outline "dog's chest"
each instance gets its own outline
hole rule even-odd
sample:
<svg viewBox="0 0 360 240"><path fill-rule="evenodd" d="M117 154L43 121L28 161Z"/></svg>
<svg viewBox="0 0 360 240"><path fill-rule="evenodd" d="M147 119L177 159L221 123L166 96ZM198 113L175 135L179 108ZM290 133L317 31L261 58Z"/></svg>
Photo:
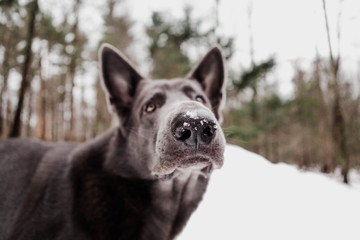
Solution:
<svg viewBox="0 0 360 240"><path fill-rule="evenodd" d="M157 239L172 239L183 227L193 211L194 211L201 200L207 185L207 180L202 174L191 172L185 173L171 180L157 182L153 187L152 209L154 209L146 222L152 225L148 230L156 231L154 237L157 234L161 233L161 238L159 234Z"/></svg>
<svg viewBox="0 0 360 240"><path fill-rule="evenodd" d="M83 230L98 239L160 239L158 240L173 239L179 233L194 210L200 201L207 185L207 179L202 175L198 173L187 173L166 181L158 180L153 182L127 181L123 180L119 181L112 179L101 181L92 182L86 181L82 188L91 190L91 194L86 193L74 198L77 199L75 209L76 216L85 216L77 219ZM98 194L92 194L95 189ZM85 202L88 207L84 206Z"/></svg>

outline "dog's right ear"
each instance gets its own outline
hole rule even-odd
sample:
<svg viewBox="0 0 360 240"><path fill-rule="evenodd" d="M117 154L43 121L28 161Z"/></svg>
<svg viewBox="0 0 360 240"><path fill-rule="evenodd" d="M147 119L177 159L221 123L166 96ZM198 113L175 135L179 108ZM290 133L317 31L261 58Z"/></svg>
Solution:
<svg viewBox="0 0 360 240"><path fill-rule="evenodd" d="M120 122L123 123L125 122L130 110L131 105L135 94L136 88L140 80L144 79L135 69L129 61L114 47L108 44L103 44L99 51L99 59L100 69L104 86L107 92L108 102L112 109L116 111L120 118Z"/></svg>
<svg viewBox="0 0 360 240"><path fill-rule="evenodd" d="M216 117L221 124L222 121L222 116L221 111L225 101L226 95L225 83L226 77L225 71L224 60L222 53L219 47L212 48L198 64L188 75L187 78L198 81L202 87L210 101L214 113Z"/></svg>

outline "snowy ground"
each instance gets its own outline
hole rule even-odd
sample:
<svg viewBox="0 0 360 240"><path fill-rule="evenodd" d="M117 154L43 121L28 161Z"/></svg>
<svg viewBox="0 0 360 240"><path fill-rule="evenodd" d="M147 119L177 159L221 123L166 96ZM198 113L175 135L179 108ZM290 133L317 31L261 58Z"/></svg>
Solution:
<svg viewBox="0 0 360 240"><path fill-rule="evenodd" d="M177 239L207 239L224 239L228 240L237 239L250 240L254 239L297 240L328 240L333 239L360 240L360 191L354 187L344 185L335 179L318 173L299 171L294 166L283 164L272 164L260 156L235 146L228 145L225 154L225 163L222 169L213 172L206 194L198 209L192 216L183 232Z"/></svg>

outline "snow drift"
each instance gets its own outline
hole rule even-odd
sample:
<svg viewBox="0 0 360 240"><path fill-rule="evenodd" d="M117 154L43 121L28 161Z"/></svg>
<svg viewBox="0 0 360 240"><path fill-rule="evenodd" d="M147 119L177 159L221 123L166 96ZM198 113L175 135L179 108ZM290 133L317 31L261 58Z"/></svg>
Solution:
<svg viewBox="0 0 360 240"><path fill-rule="evenodd" d="M224 239L228 240L235 239L272 239L281 240L298 239L315 240L323 239L327 240L334 239L360 239L360 192L356 191L345 185L318 173L300 172L296 167L285 164L272 164L260 156L236 146L227 145L225 153L225 163L222 169L214 171L206 193L202 202L190 219L181 235L176 239Z"/></svg>

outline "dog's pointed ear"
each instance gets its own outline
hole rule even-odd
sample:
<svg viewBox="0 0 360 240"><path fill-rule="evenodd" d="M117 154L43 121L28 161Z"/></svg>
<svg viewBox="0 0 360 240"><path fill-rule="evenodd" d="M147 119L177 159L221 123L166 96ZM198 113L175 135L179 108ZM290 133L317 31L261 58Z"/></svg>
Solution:
<svg viewBox="0 0 360 240"><path fill-rule="evenodd" d="M117 112L120 118L124 118L128 113L130 109L137 86L140 80L144 79L137 71L127 59L114 47L108 44L103 44L99 51L99 61L101 73L103 84L107 93L108 101L109 105Z"/></svg>
<svg viewBox="0 0 360 240"><path fill-rule="evenodd" d="M219 47L213 47L198 64L188 75L187 78L198 81L201 85L211 103L212 109L215 115L219 122L223 121L221 111L225 101L226 96L225 81L225 73L224 60L223 56Z"/></svg>

